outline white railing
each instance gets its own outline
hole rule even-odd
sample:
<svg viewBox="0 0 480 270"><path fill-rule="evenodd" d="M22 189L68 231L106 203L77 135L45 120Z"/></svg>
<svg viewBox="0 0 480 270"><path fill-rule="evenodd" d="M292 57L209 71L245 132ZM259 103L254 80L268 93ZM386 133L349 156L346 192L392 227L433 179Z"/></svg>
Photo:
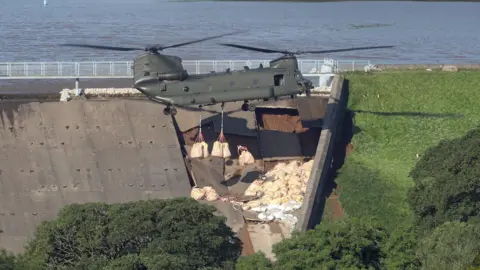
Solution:
<svg viewBox="0 0 480 270"><path fill-rule="evenodd" d="M107 62L0 62L0 79L46 79L69 78L130 78L133 76L131 67L132 61L109 61ZM265 67L269 67L269 60L184 60L183 65L189 74L199 74L208 73L213 71L217 72L224 71L228 68L232 70L239 70L246 66L253 68L258 67L261 63ZM330 59L318 60L299 59L298 62L300 71L305 75L314 74L322 74L322 66L326 65L331 66L334 72L350 70L363 70L364 66L370 64L370 61L338 61Z"/></svg>

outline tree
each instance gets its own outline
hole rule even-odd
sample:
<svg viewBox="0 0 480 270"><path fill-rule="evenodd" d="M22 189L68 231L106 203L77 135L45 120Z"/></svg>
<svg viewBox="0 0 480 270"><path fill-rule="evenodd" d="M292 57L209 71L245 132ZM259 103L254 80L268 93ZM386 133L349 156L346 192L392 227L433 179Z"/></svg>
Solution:
<svg viewBox="0 0 480 270"><path fill-rule="evenodd" d="M16 259L14 255L9 253L4 249L1 249L0 252L0 269L5 270L11 270L16 269Z"/></svg>
<svg viewBox="0 0 480 270"><path fill-rule="evenodd" d="M417 224L423 229L430 230L447 221L466 221L480 214L480 129L469 131L463 138L440 142L438 146L428 149L423 156L418 162L410 174L416 184L409 192L409 202L416 217Z"/></svg>
<svg viewBox="0 0 480 270"><path fill-rule="evenodd" d="M384 229L371 221L364 219L349 218L341 221L327 222L323 222L314 229L301 233L292 234L292 238L284 240L274 246L273 249L277 260L274 265L274 269L381 269L381 259L385 256L382 248L388 236Z"/></svg>
<svg viewBox="0 0 480 270"><path fill-rule="evenodd" d="M412 225L404 227L400 227L392 231L387 242L385 247L385 251L386 255L383 262L387 269L402 269L406 270L411 269L419 269L421 264L416 255L418 237Z"/></svg>
<svg viewBox="0 0 480 270"><path fill-rule="evenodd" d="M455 221L453 222L447 222L435 228L432 234L424 238L419 244L418 255L422 263L424 269L441 270L460 270L467 269L475 264L475 261L480 252L480 224Z"/></svg>
<svg viewBox="0 0 480 270"><path fill-rule="evenodd" d="M256 253L248 256L242 257L237 261L235 270L253 270L251 269L260 270L267 270L272 269L272 265L271 261L267 258L263 252L258 252Z"/></svg>
<svg viewBox="0 0 480 270"><path fill-rule="evenodd" d="M22 259L25 264L36 265L43 267L103 269L197 269L208 267L217 267L224 268L230 262L236 261L240 255L241 249L240 241L225 223L225 218L214 215L215 207L198 203L188 197L168 200L151 200L109 205L102 203L75 204L65 207L59 214L57 219L43 223L37 228L34 239L28 243L25 253Z"/></svg>

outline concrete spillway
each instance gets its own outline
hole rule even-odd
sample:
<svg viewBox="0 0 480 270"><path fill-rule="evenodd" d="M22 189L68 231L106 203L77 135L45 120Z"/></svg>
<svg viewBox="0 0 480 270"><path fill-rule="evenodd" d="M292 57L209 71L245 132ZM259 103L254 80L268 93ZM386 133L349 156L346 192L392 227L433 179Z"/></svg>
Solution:
<svg viewBox="0 0 480 270"><path fill-rule="evenodd" d="M14 101L0 102L0 246L16 252L22 251L24 243L41 221L53 219L62 207L69 204L96 201L111 203L157 198L167 198L190 195L190 184L171 117L163 115L161 107L154 103L140 100L79 101L65 103L55 102L40 103L36 102L27 103Z"/></svg>

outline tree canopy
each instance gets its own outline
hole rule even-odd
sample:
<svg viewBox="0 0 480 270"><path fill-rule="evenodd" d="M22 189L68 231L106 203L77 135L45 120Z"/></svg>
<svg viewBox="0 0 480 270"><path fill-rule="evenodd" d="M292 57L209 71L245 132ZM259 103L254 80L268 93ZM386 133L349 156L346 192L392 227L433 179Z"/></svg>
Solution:
<svg viewBox="0 0 480 270"><path fill-rule="evenodd" d="M410 174L416 185L409 191L409 201L416 218L417 224L422 228L429 230L448 221L467 221L473 217L477 217L480 213L480 129L476 129L469 132L464 136L458 139L441 141L436 147L428 149L413 169Z"/></svg>
<svg viewBox="0 0 480 270"><path fill-rule="evenodd" d="M420 243L418 251L418 255L425 270L462 270L472 266L475 262L475 260L480 252L480 224L460 222L456 221L453 222L447 222L435 228L433 233L424 238Z"/></svg>
<svg viewBox="0 0 480 270"><path fill-rule="evenodd" d="M285 239L272 247L277 260L271 264L261 253L238 259L237 270L250 269L313 269L418 269L418 262L415 256L415 236L412 230L406 229L400 229L392 236L381 226L369 219L348 218L341 221L323 222L314 229L306 232L296 233L289 239Z"/></svg>
<svg viewBox="0 0 480 270"><path fill-rule="evenodd" d="M37 228L34 239L27 246L21 261L31 269L39 268L100 269L200 269L209 267L227 269L231 267L241 254L241 242L225 223L225 218L214 215L215 207L208 205L203 205L191 199L180 198L169 200L151 200L109 205L102 203L75 204L65 207L55 220L44 222Z"/></svg>

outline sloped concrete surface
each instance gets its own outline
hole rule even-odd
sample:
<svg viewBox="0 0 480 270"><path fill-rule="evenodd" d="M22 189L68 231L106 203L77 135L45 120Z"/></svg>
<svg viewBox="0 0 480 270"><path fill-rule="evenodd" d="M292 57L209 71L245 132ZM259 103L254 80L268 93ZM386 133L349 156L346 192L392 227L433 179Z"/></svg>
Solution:
<svg viewBox="0 0 480 270"><path fill-rule="evenodd" d="M81 101L41 103L0 102L0 247L15 252L21 252L28 237L32 235L36 227L41 221L55 218L58 212L63 206L73 203L98 202L112 203L159 198L167 198L190 195L190 185L174 128L170 117L163 114L163 107L151 102L136 100L111 100L109 101Z"/></svg>

